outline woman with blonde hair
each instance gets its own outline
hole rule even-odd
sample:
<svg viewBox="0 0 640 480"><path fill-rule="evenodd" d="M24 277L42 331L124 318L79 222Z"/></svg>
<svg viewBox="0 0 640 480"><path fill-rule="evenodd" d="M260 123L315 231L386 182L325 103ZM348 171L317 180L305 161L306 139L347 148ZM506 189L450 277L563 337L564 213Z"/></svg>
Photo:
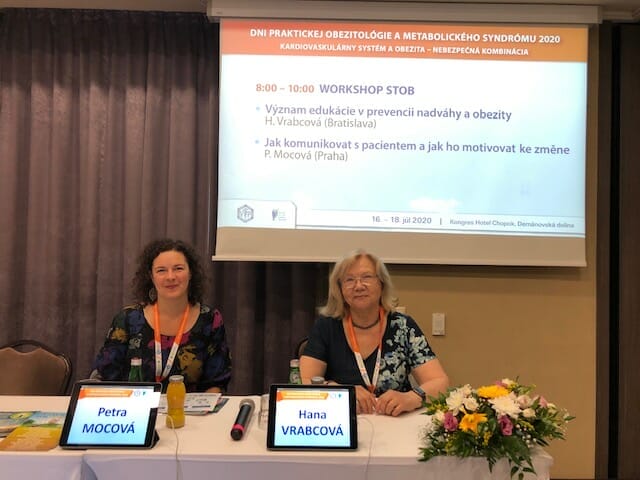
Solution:
<svg viewBox="0 0 640 480"><path fill-rule="evenodd" d="M358 413L375 413L395 416L421 407L427 395L433 396L445 390L449 384L448 378L417 323L409 316L393 311L393 287L387 268L379 258L360 248L336 263L330 276L327 304L320 311L321 315L316 321L300 361L300 366L303 383L310 383L313 376L323 376L329 383L356 384L357 405ZM413 376L416 385L412 385L409 375Z"/></svg>

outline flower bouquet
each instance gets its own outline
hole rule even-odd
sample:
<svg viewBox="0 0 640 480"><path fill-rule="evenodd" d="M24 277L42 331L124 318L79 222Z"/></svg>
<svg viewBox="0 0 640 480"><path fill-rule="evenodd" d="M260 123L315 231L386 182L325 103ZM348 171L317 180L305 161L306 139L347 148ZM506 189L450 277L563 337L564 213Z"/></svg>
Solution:
<svg viewBox="0 0 640 480"><path fill-rule="evenodd" d="M495 384L474 389L469 385L450 389L436 397L430 397L426 404L427 423L424 429L420 461L427 461L435 456L485 457L491 471L497 461L504 457L508 460L512 479L516 473L521 480L526 472L535 473L532 462L532 447L545 446L553 439L564 439L566 425L573 417L541 396L532 395L533 386L522 385L515 381L505 378Z"/></svg>

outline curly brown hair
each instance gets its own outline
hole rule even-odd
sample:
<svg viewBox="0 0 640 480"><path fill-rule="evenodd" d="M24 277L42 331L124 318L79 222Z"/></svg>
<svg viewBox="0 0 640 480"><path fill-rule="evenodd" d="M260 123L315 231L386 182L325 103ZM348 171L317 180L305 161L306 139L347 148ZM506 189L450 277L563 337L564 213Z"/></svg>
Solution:
<svg viewBox="0 0 640 480"><path fill-rule="evenodd" d="M142 251L137 260L137 269L132 280L132 293L136 302L146 305L155 303L156 299L150 298L149 293L154 286L152 281L151 272L153 261L162 253L168 251L174 251L181 252L186 258L189 268L191 276L188 288L188 299L190 304L202 303L204 291L205 275L203 267L199 256L193 247L182 241L166 238L152 241L145 246Z"/></svg>

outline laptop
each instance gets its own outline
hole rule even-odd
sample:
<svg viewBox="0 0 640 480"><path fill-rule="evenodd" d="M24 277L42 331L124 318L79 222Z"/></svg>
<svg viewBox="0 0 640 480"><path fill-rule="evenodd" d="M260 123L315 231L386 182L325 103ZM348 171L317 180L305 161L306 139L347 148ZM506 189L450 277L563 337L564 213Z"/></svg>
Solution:
<svg viewBox="0 0 640 480"><path fill-rule="evenodd" d="M68 449L110 448L151 448L159 439L155 429L157 413L162 387L161 383L151 382L111 382L79 381L74 384L60 439L60 447Z"/></svg>
<svg viewBox="0 0 640 480"><path fill-rule="evenodd" d="M356 450L358 446L355 385L320 385L274 384L270 386L269 407L267 425L267 449L272 450Z"/></svg>

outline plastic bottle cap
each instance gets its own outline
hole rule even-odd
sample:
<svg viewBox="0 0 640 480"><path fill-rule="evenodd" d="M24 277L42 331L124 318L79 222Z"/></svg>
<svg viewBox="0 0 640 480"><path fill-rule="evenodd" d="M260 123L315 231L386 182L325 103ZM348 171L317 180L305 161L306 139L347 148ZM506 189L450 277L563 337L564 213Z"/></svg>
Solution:
<svg viewBox="0 0 640 480"><path fill-rule="evenodd" d="M142 364L142 359L137 357L133 357L135 358L131 358L130 364L133 366L141 366Z"/></svg>
<svg viewBox="0 0 640 480"><path fill-rule="evenodd" d="M290 362L290 367L299 367L299 359L291 359Z"/></svg>
<svg viewBox="0 0 640 480"><path fill-rule="evenodd" d="M169 381L172 382L183 382L184 380L184 379L183 375L172 375L169 377Z"/></svg>

